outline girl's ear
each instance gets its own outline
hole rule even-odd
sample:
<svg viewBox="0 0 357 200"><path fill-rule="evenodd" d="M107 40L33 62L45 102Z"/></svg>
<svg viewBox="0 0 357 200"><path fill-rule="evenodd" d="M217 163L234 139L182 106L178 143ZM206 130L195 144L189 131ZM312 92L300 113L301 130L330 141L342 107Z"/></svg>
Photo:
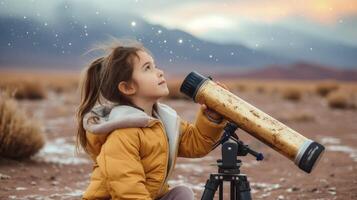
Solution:
<svg viewBox="0 0 357 200"><path fill-rule="evenodd" d="M133 82L132 81L128 82L124 81L121 81L118 85L118 90L125 95L129 95L127 96L134 95L136 92L136 88Z"/></svg>

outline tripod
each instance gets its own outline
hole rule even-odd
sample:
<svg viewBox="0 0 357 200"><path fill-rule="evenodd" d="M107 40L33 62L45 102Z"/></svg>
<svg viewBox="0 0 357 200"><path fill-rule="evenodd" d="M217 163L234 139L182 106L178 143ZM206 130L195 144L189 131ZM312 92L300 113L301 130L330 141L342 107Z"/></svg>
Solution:
<svg viewBox="0 0 357 200"><path fill-rule="evenodd" d="M246 175L240 173L240 168L242 164L241 160L237 159L237 156L245 156L249 153L255 157L259 161L264 159L263 155L251 149L241 141L235 133L235 132L238 127L235 123L230 122L225 125L224 132L220 140L214 144L212 150L222 144L222 159L217 159L218 173L211 174L205 185L205 189L202 196L201 200L213 200L216 191L219 186L219 200L223 200L223 182L225 181L230 182L230 200L251 200L250 186L248 181Z"/></svg>

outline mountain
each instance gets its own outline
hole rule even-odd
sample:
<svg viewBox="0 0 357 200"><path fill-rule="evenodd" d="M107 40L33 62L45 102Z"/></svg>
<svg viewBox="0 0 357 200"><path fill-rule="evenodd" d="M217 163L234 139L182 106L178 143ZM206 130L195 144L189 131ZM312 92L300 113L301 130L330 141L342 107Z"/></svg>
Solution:
<svg viewBox="0 0 357 200"><path fill-rule="evenodd" d="M261 34L260 37L262 38L271 36L275 36L275 40L269 44L265 45L262 49L266 51L282 55L285 57L292 58L299 60L304 60L309 62L338 67L345 68L357 68L357 47L316 36L309 34L304 33L298 30L293 30L282 26L274 25L268 27L261 25L258 27L256 27L257 32Z"/></svg>
<svg viewBox="0 0 357 200"><path fill-rule="evenodd" d="M0 15L0 68L11 67L34 68L72 70L78 70L92 61L94 57L102 54L94 52L84 55L94 44L106 41L110 35L119 38L128 36L142 42L153 54L158 66L172 73L185 73L192 70L203 71L212 73L222 71L235 73L254 69L258 70L268 66L283 66L300 61L316 63L337 67L357 67L357 48L335 43L295 31L276 26L268 27L255 27L257 34L269 36L273 35L276 42L261 49L252 49L238 43L225 44L206 41L180 30L166 28L160 25L149 23L141 17L124 14L117 14L113 16L109 16L104 13L98 13L95 9L87 5L72 4L68 6L69 2L64 2L55 9L53 19L47 21L43 19L27 17L20 17ZM288 46L289 41L295 44L294 49ZM304 47L306 43L311 45L311 50Z"/></svg>
<svg viewBox="0 0 357 200"><path fill-rule="evenodd" d="M344 69L334 68L317 64L302 62L298 62L287 66L274 65L261 69L253 70L244 73L228 74L223 73L217 76L221 78L226 78L230 79L235 78L241 78L264 79L286 79L309 80L314 80L331 79L347 81L357 81L357 69Z"/></svg>
<svg viewBox="0 0 357 200"><path fill-rule="evenodd" d="M126 15L118 15L114 18L106 16L91 16L79 18L75 18L75 9L68 9L64 11L59 7L55 15L55 21L43 22L37 20L29 17L25 18L4 17L0 16L0 28L1 32L0 39L0 66L19 66L52 68L77 69L91 61L93 55L87 55L83 56L82 54L89 50L93 44L104 41L110 36L118 37L119 38L129 36L142 42L153 54L157 63L159 66L172 72L184 72L191 69L202 70L221 70L221 68L238 70L242 68L257 68L262 67L268 64L284 64L289 63L293 60L262 51L251 49L239 44L229 45L213 43L197 38L192 35L180 30L174 29L168 29L162 26L149 23L139 17Z"/></svg>

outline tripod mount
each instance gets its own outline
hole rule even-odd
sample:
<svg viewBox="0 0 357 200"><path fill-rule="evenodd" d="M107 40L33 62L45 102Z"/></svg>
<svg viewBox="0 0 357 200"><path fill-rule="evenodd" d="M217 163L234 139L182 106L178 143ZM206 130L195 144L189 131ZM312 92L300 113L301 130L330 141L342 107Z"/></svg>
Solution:
<svg viewBox="0 0 357 200"><path fill-rule="evenodd" d="M263 154L257 152L253 150L243 143L235 133L238 127L235 123L230 122L225 125L224 132L220 140L213 145L212 150L216 148L221 144L222 159L217 159L218 173L211 174L205 185L205 189L202 196L201 200L213 200L215 193L219 186L219 200L223 200L223 185L224 181L230 182L230 200L251 200L250 186L245 174L240 174L240 168L242 165L242 161L236 158L239 156L246 156L248 153L252 155L259 161L263 160Z"/></svg>

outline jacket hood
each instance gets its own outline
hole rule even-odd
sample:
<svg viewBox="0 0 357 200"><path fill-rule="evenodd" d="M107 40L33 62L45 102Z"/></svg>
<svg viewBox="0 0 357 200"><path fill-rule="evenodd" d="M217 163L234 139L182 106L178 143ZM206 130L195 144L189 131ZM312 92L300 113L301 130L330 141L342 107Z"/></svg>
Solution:
<svg viewBox="0 0 357 200"><path fill-rule="evenodd" d="M84 116L83 121L83 126L85 130L94 134L106 134L111 132L118 128L149 127L151 126L160 119L176 120L177 114L175 110L168 106L162 103L156 102L153 107L153 113L157 118L150 116L140 109L133 106L127 105L108 105L110 104L96 106L89 112Z"/></svg>

